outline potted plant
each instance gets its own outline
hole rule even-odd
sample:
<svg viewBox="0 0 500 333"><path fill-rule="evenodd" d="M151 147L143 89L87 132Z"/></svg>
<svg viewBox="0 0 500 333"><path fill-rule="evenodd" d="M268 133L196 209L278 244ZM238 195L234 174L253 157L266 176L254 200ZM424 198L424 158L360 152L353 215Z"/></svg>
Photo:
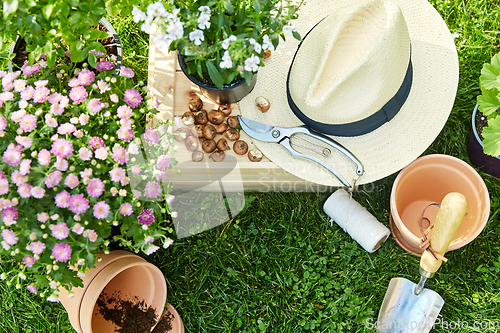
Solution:
<svg viewBox="0 0 500 333"><path fill-rule="evenodd" d="M134 72L122 66L120 76L112 76L114 69L112 63L100 62L100 70L90 71L86 65L81 69L76 68L74 63L51 68L39 63L27 64L19 71L8 73L0 70L1 85L0 90L0 262L11 262L13 269L0 275L0 279L53 301L58 301L58 292L61 287L69 291L74 287L82 287L81 275L94 266L97 253L109 253L109 243L113 240L136 253L152 254L161 246L167 247L173 242L169 235L174 231L166 219L170 213L166 203L172 203L171 186L163 185L166 170L172 168L177 162L168 156L174 142L173 135L168 133L169 121L156 128L143 129L147 115L157 110L147 108L146 88L133 83ZM110 239L112 226L119 226L119 234ZM143 147L150 160L143 160Z"/></svg>
<svg viewBox="0 0 500 333"><path fill-rule="evenodd" d="M472 163L486 172L496 177L500 177L500 114L499 110L500 106L500 52L492 57L490 62L483 65L479 82L481 93L477 98L477 103L472 116L472 130L467 147L467 152Z"/></svg>
<svg viewBox="0 0 500 333"><path fill-rule="evenodd" d="M169 51L178 51L180 66L189 79L202 88L202 92L213 101L219 103L234 103L250 91L255 83L255 76L259 67L264 65L263 59L278 46L280 36L283 40L288 35L300 39L295 27L289 24L290 20L297 17L297 11L301 3L289 1L273 0L190 1L157 3L149 4L145 12L134 6L132 13L136 23L142 22L141 29L150 34L154 33L154 40L157 45L163 43L169 45ZM234 94L227 93L228 89L242 90Z"/></svg>

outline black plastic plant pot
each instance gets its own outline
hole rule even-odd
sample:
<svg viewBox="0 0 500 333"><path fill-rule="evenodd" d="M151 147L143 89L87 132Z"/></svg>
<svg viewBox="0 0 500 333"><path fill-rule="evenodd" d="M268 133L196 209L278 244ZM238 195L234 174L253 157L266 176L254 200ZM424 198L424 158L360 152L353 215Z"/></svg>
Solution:
<svg viewBox="0 0 500 333"><path fill-rule="evenodd" d="M179 64L183 72L190 81L199 86L201 93L211 101L218 104L230 104L238 102L251 92L256 84L257 74L253 75L251 83L247 84L245 79L242 78L230 84L226 85L221 89L214 85L207 84L202 82L193 75L187 73L187 69L184 57L180 52L177 52Z"/></svg>
<svg viewBox="0 0 500 333"><path fill-rule="evenodd" d="M104 26L113 38L117 53L116 56L117 57L116 62L116 74L118 74L120 70L122 62L123 52L119 36L114 28L110 22L106 18L101 18L99 22L102 26ZM21 42L23 39L18 35L15 42L11 44L9 51L9 56L14 53L18 53L21 47ZM9 60L8 67L9 72L13 72L13 64Z"/></svg>
<svg viewBox="0 0 500 333"><path fill-rule="evenodd" d="M478 109L478 105L476 105L473 112L472 117L472 130L470 134L467 146L467 153L471 162L474 166L491 175L495 177L500 178L500 158L491 156L484 153L483 149L483 145L477 132L476 127L475 120Z"/></svg>

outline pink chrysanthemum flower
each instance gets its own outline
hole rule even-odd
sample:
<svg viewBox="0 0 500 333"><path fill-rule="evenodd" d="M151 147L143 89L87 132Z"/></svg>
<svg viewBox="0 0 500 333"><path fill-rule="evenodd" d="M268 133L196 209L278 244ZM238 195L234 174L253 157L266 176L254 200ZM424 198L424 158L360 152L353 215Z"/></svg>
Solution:
<svg viewBox="0 0 500 333"><path fill-rule="evenodd" d="M113 69L114 66L112 62L106 61L99 61L101 62L97 62L96 67L97 70L101 71L105 71Z"/></svg>
<svg viewBox="0 0 500 333"><path fill-rule="evenodd" d="M69 229L66 224L67 223L61 222L53 226L52 227L52 235L57 239L62 240L67 238L69 234Z"/></svg>
<svg viewBox="0 0 500 333"><path fill-rule="evenodd" d="M143 99L138 91L132 88L131 89L127 89L125 92L124 97L125 102L133 108L134 108L140 105Z"/></svg>
<svg viewBox="0 0 500 333"><path fill-rule="evenodd" d="M70 210L75 214L83 214L89 207L89 202L88 200L84 198L83 194L79 194L75 195L72 195L69 202L70 204Z"/></svg>
<svg viewBox="0 0 500 333"><path fill-rule="evenodd" d="M102 94L110 90L111 89L108 83L103 80L98 80L97 83L97 85L99 89L101 94Z"/></svg>
<svg viewBox="0 0 500 333"><path fill-rule="evenodd" d="M120 206L119 211L123 216L130 216L133 212L132 205L129 203L124 203Z"/></svg>
<svg viewBox="0 0 500 333"><path fill-rule="evenodd" d="M79 157L84 161L89 161L92 157L92 151L89 149L85 147L81 147L79 150Z"/></svg>
<svg viewBox="0 0 500 333"><path fill-rule="evenodd" d="M112 156L115 161L119 162L120 165L122 165L126 163L128 161L129 157L128 153L125 148L121 147L122 146L118 146L113 149L113 153Z"/></svg>
<svg viewBox="0 0 500 333"><path fill-rule="evenodd" d="M21 109L17 111L11 113L11 120L15 122L15 123L19 123L23 117L27 114L26 111L27 110Z"/></svg>
<svg viewBox="0 0 500 333"><path fill-rule="evenodd" d="M75 233L80 235L81 234L84 232L84 227L79 223L77 223L73 226L72 231Z"/></svg>
<svg viewBox="0 0 500 333"><path fill-rule="evenodd" d="M122 186L125 186L129 184L130 180L130 178L128 177L124 177L120 182Z"/></svg>
<svg viewBox="0 0 500 333"><path fill-rule="evenodd" d="M46 247L45 248L45 244L40 241L38 241L30 244L29 247L31 252L36 255L40 255Z"/></svg>
<svg viewBox="0 0 500 333"><path fill-rule="evenodd" d="M121 105L117 110L117 117L121 119L127 119L131 117L132 115L132 110L129 106L125 105Z"/></svg>
<svg viewBox="0 0 500 333"><path fill-rule="evenodd" d="M163 170L169 167L170 160L170 156L166 155L162 155L158 158L157 163L157 167L159 170Z"/></svg>
<svg viewBox="0 0 500 333"><path fill-rule="evenodd" d="M155 245L151 245L147 248L146 253L146 255L150 255L155 252L159 249L159 247Z"/></svg>
<svg viewBox="0 0 500 333"><path fill-rule="evenodd" d="M12 207L7 207L9 208L4 209L1 214L2 220L6 226L9 226L16 223L18 218L18 212L16 208Z"/></svg>
<svg viewBox="0 0 500 333"><path fill-rule="evenodd" d="M154 221L153 209L145 209L143 210L142 210L138 217L138 222L141 224L150 226Z"/></svg>
<svg viewBox="0 0 500 333"><path fill-rule="evenodd" d="M34 83L36 87L44 87L48 84L48 80L40 80L35 82Z"/></svg>
<svg viewBox="0 0 500 333"><path fill-rule="evenodd" d="M50 92L51 91L47 88L43 86L41 87L36 88L33 94L33 101L36 103L42 103L46 101Z"/></svg>
<svg viewBox="0 0 500 333"><path fill-rule="evenodd" d="M29 159L25 159L21 161L20 167L19 171L21 175L26 175L30 172L31 164L32 161Z"/></svg>
<svg viewBox="0 0 500 333"><path fill-rule="evenodd" d="M0 181L0 195L4 195L8 193L9 191L9 183L6 178L1 178Z"/></svg>
<svg viewBox="0 0 500 333"><path fill-rule="evenodd" d="M156 198L162 193L162 189L160 185L157 182L151 181L147 183L145 189L145 196L148 198Z"/></svg>
<svg viewBox="0 0 500 333"><path fill-rule="evenodd" d="M20 163L22 157L21 152L15 149L8 149L4 152L3 157L3 161L8 164L15 167L16 166Z"/></svg>
<svg viewBox="0 0 500 333"><path fill-rule="evenodd" d="M53 118L51 114L46 114L45 117L45 121L48 126L54 128L58 126L57 120L54 118Z"/></svg>
<svg viewBox="0 0 500 333"><path fill-rule="evenodd" d="M118 139L122 140L126 142L130 142L134 137L134 132L132 129L124 127L120 127L120 128L118 131Z"/></svg>
<svg viewBox="0 0 500 333"><path fill-rule="evenodd" d="M84 171L80 172L81 179L82 178L90 178L92 175L92 169L88 168L84 169Z"/></svg>
<svg viewBox="0 0 500 333"><path fill-rule="evenodd" d="M67 170L69 165L67 160L59 157L58 156L55 164L54 162L54 166L56 167L56 169L63 172Z"/></svg>
<svg viewBox="0 0 500 333"><path fill-rule="evenodd" d="M0 131L4 131L5 130L7 126L7 122L4 116L0 114Z"/></svg>
<svg viewBox="0 0 500 333"><path fill-rule="evenodd" d="M35 261L34 257L30 256L24 256L22 260L25 266L26 265L28 267L32 267Z"/></svg>
<svg viewBox="0 0 500 333"><path fill-rule="evenodd" d="M14 231L7 229L3 229L1 233L1 235L3 239L6 243L10 245L14 245L17 244L18 240L18 237L16 237Z"/></svg>
<svg viewBox="0 0 500 333"><path fill-rule="evenodd" d="M60 171L54 171L47 176L45 180L45 184L47 187L48 188L52 188L58 185L61 180L62 180L62 176Z"/></svg>
<svg viewBox="0 0 500 333"><path fill-rule="evenodd" d="M71 89L69 96L70 99L77 104L79 104L83 101L88 97L88 94L84 86L79 86Z"/></svg>
<svg viewBox="0 0 500 333"><path fill-rule="evenodd" d="M123 118L125 119L120 119L120 124L122 127L131 128L131 127L133 123L133 119L127 118Z"/></svg>
<svg viewBox="0 0 500 333"><path fill-rule="evenodd" d="M25 148L30 148L32 144L32 139L28 137L18 136L17 135L15 139L17 143L21 145Z"/></svg>
<svg viewBox="0 0 500 333"><path fill-rule="evenodd" d="M49 218L50 217L48 213L44 212L37 214L37 220L42 223L45 223Z"/></svg>
<svg viewBox="0 0 500 333"><path fill-rule="evenodd" d="M81 86L89 85L93 82L95 78L95 74L92 71L88 70L82 70L78 75L78 81Z"/></svg>
<svg viewBox="0 0 500 333"><path fill-rule="evenodd" d="M150 244L154 242L154 238L150 236L147 236L145 239L145 244Z"/></svg>
<svg viewBox="0 0 500 333"><path fill-rule="evenodd" d="M87 106L90 112L91 111L94 115L96 114L100 111L102 110L102 105L101 101L97 98L94 98L89 101Z"/></svg>
<svg viewBox="0 0 500 333"><path fill-rule="evenodd" d="M61 208L65 208L69 207L69 203L71 196L67 191L62 191L55 196L55 203L57 207Z"/></svg>
<svg viewBox="0 0 500 333"><path fill-rule="evenodd" d="M59 93L55 92L55 93L50 94L47 99L49 103L54 104L54 103L58 103L60 102L63 95L62 95Z"/></svg>
<svg viewBox="0 0 500 333"><path fill-rule="evenodd" d="M35 91L35 88L31 86L27 86L21 93L21 99L27 101L32 99Z"/></svg>
<svg viewBox="0 0 500 333"><path fill-rule="evenodd" d="M71 78L68 82L68 86L72 88L75 88L79 86L80 84L78 79L76 78Z"/></svg>
<svg viewBox="0 0 500 333"><path fill-rule="evenodd" d="M24 176L19 170L15 170L11 175L11 181L15 184L19 186L25 183L26 183L27 179L26 180Z"/></svg>
<svg viewBox="0 0 500 333"><path fill-rule="evenodd" d="M20 128L24 131L27 132L31 132L36 126L36 118L34 115L30 114L26 114L21 120L19 124Z"/></svg>
<svg viewBox="0 0 500 333"><path fill-rule="evenodd" d="M45 194L45 190L41 187L40 186L36 186L31 189L31 195L35 198L39 199L43 198L44 194Z"/></svg>
<svg viewBox="0 0 500 333"><path fill-rule="evenodd" d="M19 71L15 71L17 72L12 72L5 75L2 79L2 86L5 88L13 83L13 81L22 73Z"/></svg>
<svg viewBox="0 0 500 333"><path fill-rule="evenodd" d="M69 174L66 178L65 181L65 185L70 188L73 189L79 184L79 180L77 176L73 174Z"/></svg>
<svg viewBox="0 0 500 333"><path fill-rule="evenodd" d="M137 176L140 175L141 170L141 166L136 164L137 165L134 165L131 169L132 174Z"/></svg>
<svg viewBox="0 0 500 333"><path fill-rule="evenodd" d="M98 218L99 219L103 219L107 217L110 211L110 208L108 204L105 203L107 202L101 201L94 205L93 211L94 217Z"/></svg>
<svg viewBox="0 0 500 333"><path fill-rule="evenodd" d="M23 198L27 198L31 197L31 192L32 186L28 184L23 184L18 187L18 191L19 195Z"/></svg>
<svg viewBox="0 0 500 333"><path fill-rule="evenodd" d="M93 151L95 151L100 148L105 147L105 143L104 142L101 138L97 137L91 137L91 138L88 143L90 147L91 147Z"/></svg>
<svg viewBox="0 0 500 333"><path fill-rule="evenodd" d="M84 231L83 236L89 238L89 239L91 242L95 242L97 240L98 236L98 235L94 230L88 229Z"/></svg>
<svg viewBox="0 0 500 333"><path fill-rule="evenodd" d="M55 244L53 250L52 249L52 254L58 262L67 262L71 257L71 251L72 253L71 247L67 244Z"/></svg>
<svg viewBox="0 0 500 333"><path fill-rule="evenodd" d="M26 80L18 79L13 82L14 86L14 90L17 92L21 92L25 89L26 85Z"/></svg>
<svg viewBox="0 0 500 333"><path fill-rule="evenodd" d="M27 286L27 290L31 293L33 294L37 294L38 291L36 286L33 284L31 284Z"/></svg>
<svg viewBox="0 0 500 333"><path fill-rule="evenodd" d="M104 160L108 157L108 153L106 149L107 148L102 147L97 149L94 154L97 159Z"/></svg>
<svg viewBox="0 0 500 333"><path fill-rule="evenodd" d="M60 115L64 112L64 108L61 107L59 103L53 103L50 108L50 112L53 114Z"/></svg>
<svg viewBox="0 0 500 333"><path fill-rule="evenodd" d="M160 139L159 134L155 129L149 128L145 131L144 136L144 138L147 143L151 145L154 144L156 144Z"/></svg>
<svg viewBox="0 0 500 333"><path fill-rule="evenodd" d="M70 134L76 131L76 126L70 123L65 123L60 125L57 131L57 133L61 135L65 135Z"/></svg>
<svg viewBox="0 0 500 333"><path fill-rule="evenodd" d="M109 96L111 101L114 103L118 103L119 101L119 96L116 94L112 94Z"/></svg>
<svg viewBox="0 0 500 333"><path fill-rule="evenodd" d="M52 153L57 156L62 158L66 158L70 157L73 151L73 146L71 142L67 140L63 139L56 139L52 145L51 152Z"/></svg>
<svg viewBox="0 0 500 333"><path fill-rule="evenodd" d="M124 169L117 167L115 167L109 172L111 177L111 180L114 182L118 182L122 180L126 175L126 173Z"/></svg>
<svg viewBox="0 0 500 333"><path fill-rule="evenodd" d="M135 74L133 70L124 66L121 66L120 70L120 74L128 78L133 78Z"/></svg>
<svg viewBox="0 0 500 333"><path fill-rule="evenodd" d="M34 66L30 66L28 62L24 62L26 63L21 67L22 74L28 76L32 75L39 72L41 69L41 68L40 64L36 63L32 65Z"/></svg>
<svg viewBox="0 0 500 333"><path fill-rule="evenodd" d="M101 196L104 191L104 185L102 181L98 178L93 178L88 185L87 188L88 195L92 197L97 197Z"/></svg>
<svg viewBox="0 0 500 333"><path fill-rule="evenodd" d="M45 166L50 164L51 157L51 153L47 150L46 149L42 149L38 154L38 163Z"/></svg>

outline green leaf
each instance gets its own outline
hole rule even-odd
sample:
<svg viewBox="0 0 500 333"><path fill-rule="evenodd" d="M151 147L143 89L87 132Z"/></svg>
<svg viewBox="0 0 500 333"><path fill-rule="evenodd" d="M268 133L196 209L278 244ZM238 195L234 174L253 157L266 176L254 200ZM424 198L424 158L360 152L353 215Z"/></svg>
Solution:
<svg viewBox="0 0 500 333"><path fill-rule="evenodd" d="M302 40L300 35L297 31L293 31L292 33L294 38L298 40L299 41L301 41Z"/></svg>
<svg viewBox="0 0 500 333"><path fill-rule="evenodd" d="M91 29L90 32L89 36L87 39L95 40L100 39L104 39L108 37L108 33L106 31L102 31L95 29Z"/></svg>
<svg viewBox="0 0 500 333"><path fill-rule="evenodd" d="M224 8L225 8L227 12L231 13L235 10L234 9L231 3L231 0L224 0Z"/></svg>
<svg viewBox="0 0 500 333"><path fill-rule="evenodd" d="M3 3L3 16L4 20L6 20L10 14L14 13L17 11L19 3L18 4L18 0L13 0L7 1L9 0L4 0Z"/></svg>
<svg viewBox="0 0 500 333"><path fill-rule="evenodd" d="M212 61L207 61L207 67L208 73L213 82L218 88L222 89L223 85L223 81L222 77L220 73L215 66Z"/></svg>
<svg viewBox="0 0 500 333"><path fill-rule="evenodd" d="M491 63L487 63L483 65L481 72L480 81L480 85L481 89L489 89L487 90L496 89L500 89L500 52L491 58Z"/></svg>
<svg viewBox="0 0 500 333"><path fill-rule="evenodd" d="M49 4L45 6L44 6L42 11L44 16L48 21L53 11L54 6L53 4Z"/></svg>
<svg viewBox="0 0 500 333"><path fill-rule="evenodd" d="M484 148L484 153L493 156L500 156L500 116L488 120L488 127L483 128L482 134L484 138L483 142Z"/></svg>
<svg viewBox="0 0 500 333"><path fill-rule="evenodd" d="M256 12L259 13L260 13L261 9L261 6L259 0L253 0L253 4Z"/></svg>
<svg viewBox="0 0 500 333"><path fill-rule="evenodd" d="M483 89L482 94L477 97L477 102L479 106L479 110L485 115L488 116L496 111L500 106L500 102L498 92L495 88L495 90L489 90Z"/></svg>
<svg viewBox="0 0 500 333"><path fill-rule="evenodd" d="M90 53L87 60L90 66L93 66L91 67L96 68L96 64L97 60L96 56L94 54Z"/></svg>

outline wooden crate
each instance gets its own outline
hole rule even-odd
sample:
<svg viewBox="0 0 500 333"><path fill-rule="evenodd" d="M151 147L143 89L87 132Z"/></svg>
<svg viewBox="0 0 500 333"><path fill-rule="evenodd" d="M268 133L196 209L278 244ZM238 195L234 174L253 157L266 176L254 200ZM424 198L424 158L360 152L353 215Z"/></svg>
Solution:
<svg viewBox="0 0 500 333"><path fill-rule="evenodd" d="M173 185L196 188L198 183L210 179L220 179L220 175L228 174L222 178L223 187L224 191L281 191L285 192L326 191L325 186L320 185L306 181L291 174L282 169L265 157L259 162L250 162L246 154L242 156L235 154L232 149L226 153L225 161L217 163L210 160L207 153L203 162L192 162L191 153L186 148L183 142L179 142L177 152L172 153L179 163L179 168L183 173ZM188 102L194 96L199 95L204 103L204 108L209 111L217 106L200 94L198 87L191 82L183 73L178 65L176 52L169 52L165 48L157 47L151 39L149 53L148 84L152 96L160 102L159 113L155 117L162 120L172 119L176 116L180 116L188 110ZM244 131L240 131L241 140L247 141L250 149L255 148L253 140ZM232 105L232 115L241 114L237 103ZM221 136L217 135L216 140Z"/></svg>

